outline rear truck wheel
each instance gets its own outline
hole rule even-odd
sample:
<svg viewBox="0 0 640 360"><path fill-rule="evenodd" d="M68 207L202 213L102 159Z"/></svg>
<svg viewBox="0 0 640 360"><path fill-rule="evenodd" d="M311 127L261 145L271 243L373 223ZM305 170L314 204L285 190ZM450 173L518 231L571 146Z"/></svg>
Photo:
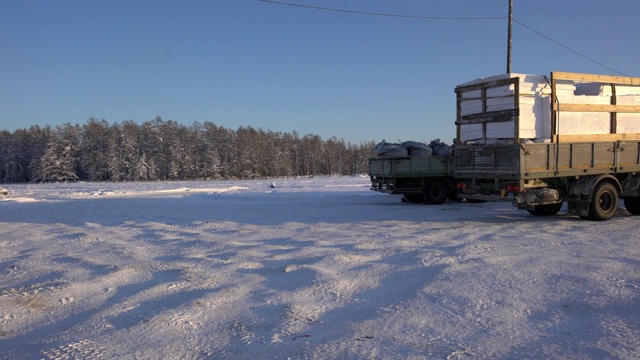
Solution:
<svg viewBox="0 0 640 360"><path fill-rule="evenodd" d="M405 194L403 195L403 199L405 202L414 203L416 203L415 204L424 202L424 198L422 194Z"/></svg>
<svg viewBox="0 0 640 360"><path fill-rule="evenodd" d="M531 214L539 216L547 216L554 215L558 213L562 207L563 203L561 201L560 203L552 204L539 205L535 206L531 209L527 209L527 211Z"/></svg>
<svg viewBox="0 0 640 360"><path fill-rule="evenodd" d="M624 204L626 209L630 214L635 215L640 215L640 198L636 197L626 197L628 198L624 198Z"/></svg>
<svg viewBox="0 0 640 360"><path fill-rule="evenodd" d="M591 201L589 204L589 212L588 219L598 221L609 220L614 216L617 210L619 198L618 192L614 185L606 181L602 181L595 187Z"/></svg>
<svg viewBox="0 0 640 360"><path fill-rule="evenodd" d="M425 201L429 204L435 205L439 205L445 203L450 193L450 187L448 183L444 181L440 180L436 180L436 181L429 183L426 187L424 194Z"/></svg>

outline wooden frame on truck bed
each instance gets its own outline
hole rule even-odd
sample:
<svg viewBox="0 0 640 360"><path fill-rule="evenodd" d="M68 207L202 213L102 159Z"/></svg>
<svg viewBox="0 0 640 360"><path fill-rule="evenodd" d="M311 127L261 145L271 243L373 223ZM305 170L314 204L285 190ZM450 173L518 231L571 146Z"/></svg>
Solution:
<svg viewBox="0 0 640 360"><path fill-rule="evenodd" d="M551 85L554 96L552 104L551 124L553 133L552 142L559 142L562 136L562 142L587 142L627 140L640 140L640 109L640 78L553 71L551 75ZM568 117L568 121L579 119L580 113L593 119L600 116L600 130L595 125L593 134L575 134L564 131L572 128L563 123ZM591 92L578 93L578 85L591 85ZM563 93L567 93L573 90L573 94L563 97ZM627 124L620 129L619 120ZM609 122L607 128L605 130L605 122ZM636 119L630 118L635 113ZM594 89L600 92L594 94Z"/></svg>

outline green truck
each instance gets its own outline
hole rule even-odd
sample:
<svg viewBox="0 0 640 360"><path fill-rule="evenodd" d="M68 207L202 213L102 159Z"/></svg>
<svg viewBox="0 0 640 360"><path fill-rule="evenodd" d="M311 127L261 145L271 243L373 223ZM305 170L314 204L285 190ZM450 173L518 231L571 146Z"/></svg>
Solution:
<svg viewBox="0 0 640 360"><path fill-rule="evenodd" d="M377 157L369 159L369 173L371 181L371 190L392 194L399 194L403 196L403 200L412 203L423 203L437 205L442 204L449 198L456 199L455 180L452 175L453 171L453 156L432 155L423 157Z"/></svg>

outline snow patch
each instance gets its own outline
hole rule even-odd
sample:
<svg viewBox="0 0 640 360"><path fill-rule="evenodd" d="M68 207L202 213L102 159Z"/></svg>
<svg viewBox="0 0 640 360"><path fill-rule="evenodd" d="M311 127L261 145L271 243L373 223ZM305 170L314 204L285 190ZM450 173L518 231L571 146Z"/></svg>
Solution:
<svg viewBox="0 0 640 360"><path fill-rule="evenodd" d="M589 222L563 213L552 217L536 217L504 203L467 204L458 201L438 206L415 206L401 202L399 197L368 191L369 177L320 177L278 180L276 188L270 187L274 180L200 182L78 183L7 185L9 195L0 202L0 272L0 353L7 358L305 358L313 359L408 358L448 359L485 358L640 358L640 282L639 218L628 214L622 205L616 217L606 222Z"/></svg>

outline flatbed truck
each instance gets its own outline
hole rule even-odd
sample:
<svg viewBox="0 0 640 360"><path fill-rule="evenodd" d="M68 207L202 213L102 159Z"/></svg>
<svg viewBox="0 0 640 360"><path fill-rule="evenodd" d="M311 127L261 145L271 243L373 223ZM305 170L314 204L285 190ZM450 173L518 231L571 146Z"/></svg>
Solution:
<svg viewBox="0 0 640 360"><path fill-rule="evenodd" d="M567 204L568 212L589 220L609 220L617 213L620 198L629 214L640 215L640 78L563 72L551 72L550 77L511 74L476 80L456 87L457 107L456 125L457 133L452 175L455 179L459 198L479 200L504 200L535 215L552 215L559 212L563 204Z"/></svg>

